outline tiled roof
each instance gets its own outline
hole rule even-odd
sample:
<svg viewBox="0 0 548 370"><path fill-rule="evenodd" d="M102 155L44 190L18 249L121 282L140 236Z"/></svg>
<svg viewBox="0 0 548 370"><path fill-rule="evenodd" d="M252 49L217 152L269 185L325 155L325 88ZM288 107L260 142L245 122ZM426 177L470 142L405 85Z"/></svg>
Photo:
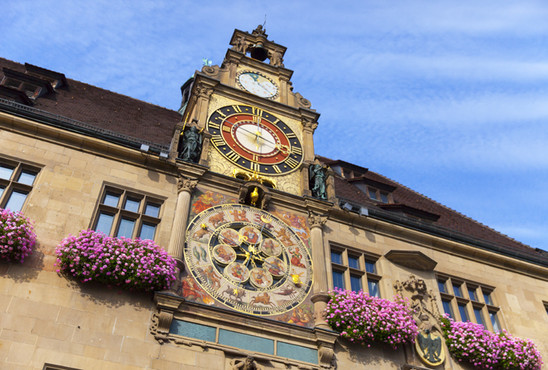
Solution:
<svg viewBox="0 0 548 370"><path fill-rule="evenodd" d="M173 128L181 119L178 112L161 107L106 90L74 80L67 79L67 86L59 88L54 94L49 94L39 98L35 101L33 107L54 114L89 124L98 128L118 132L118 133L162 145L170 145ZM2 68L6 68L20 72L25 72L25 66L5 59L0 58L0 81L3 76Z"/></svg>
<svg viewBox="0 0 548 370"><path fill-rule="evenodd" d="M357 205L382 209L390 209L390 207L383 207L382 203L372 201L369 197L356 186L360 178L366 180L372 180L395 188L392 193L394 203L404 205L439 216L438 220L428 223L438 227L464 234L474 238L512 249L532 253L538 253L535 249L511 238L435 201L400 184L368 169L363 168L357 178L348 179L335 173L335 189L338 196ZM340 166L344 168L349 164L345 162L319 157L321 161L330 166ZM356 167L350 168L351 171L356 171ZM392 208L399 209L397 206Z"/></svg>

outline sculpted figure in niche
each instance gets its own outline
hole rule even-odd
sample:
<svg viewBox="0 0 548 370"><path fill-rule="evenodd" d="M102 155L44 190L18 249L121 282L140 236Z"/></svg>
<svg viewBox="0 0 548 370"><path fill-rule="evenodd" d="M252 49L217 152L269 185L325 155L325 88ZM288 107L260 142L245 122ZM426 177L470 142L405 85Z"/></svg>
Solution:
<svg viewBox="0 0 548 370"><path fill-rule="evenodd" d="M193 126L186 130L184 132L182 136L182 142L180 146L180 151L179 156L182 160L194 163L198 163L200 157L202 146L202 136L200 132L197 127Z"/></svg>
<svg viewBox="0 0 548 370"><path fill-rule="evenodd" d="M247 45L244 37L240 37L236 42L236 43L233 48L236 51L245 54L247 50Z"/></svg>
<svg viewBox="0 0 548 370"><path fill-rule="evenodd" d="M312 196L319 199L327 200L326 184L327 174L327 167L320 164L312 164L309 168L310 189L312 192Z"/></svg>
<svg viewBox="0 0 548 370"><path fill-rule="evenodd" d="M284 67L282 53L279 51L275 51L271 53L270 58L270 64L276 67Z"/></svg>

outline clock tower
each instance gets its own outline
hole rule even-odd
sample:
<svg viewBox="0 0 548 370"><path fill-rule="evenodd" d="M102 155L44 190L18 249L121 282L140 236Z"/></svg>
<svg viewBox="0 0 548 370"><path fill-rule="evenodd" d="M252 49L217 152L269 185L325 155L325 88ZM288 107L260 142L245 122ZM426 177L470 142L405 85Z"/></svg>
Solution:
<svg viewBox="0 0 548 370"><path fill-rule="evenodd" d="M284 66L283 59L286 48L269 40L261 25L251 33L235 30L222 65L206 65L182 86L181 123L176 127L169 160L177 167L179 175L179 191L168 252L178 259L181 272L180 283L172 295L157 295L159 311L158 332L184 336L188 326L207 328L214 322L218 331L247 339L241 348L254 348L263 354L271 351L254 347L266 340L273 343L279 356L325 365L331 362L336 334L330 331L323 317L328 297L326 254L323 231L334 197L333 184L326 168L317 161L314 154L313 137L319 115L302 95L294 91L290 80L293 72ZM218 342L233 345L233 340L219 337ZM280 332L280 325L290 330L291 335ZM296 355L281 355L288 348Z"/></svg>
<svg viewBox="0 0 548 370"><path fill-rule="evenodd" d="M235 30L230 41L231 48L227 52L221 66L206 66L182 87L183 99L181 110L186 125L194 125L206 135L200 161L215 173L247 179L255 178L267 186L296 195L310 195L308 169L314 160L313 133L320 115L312 109L309 101L293 91L290 79L294 72L284 67L283 60L286 48L269 40L261 25L251 33Z"/></svg>

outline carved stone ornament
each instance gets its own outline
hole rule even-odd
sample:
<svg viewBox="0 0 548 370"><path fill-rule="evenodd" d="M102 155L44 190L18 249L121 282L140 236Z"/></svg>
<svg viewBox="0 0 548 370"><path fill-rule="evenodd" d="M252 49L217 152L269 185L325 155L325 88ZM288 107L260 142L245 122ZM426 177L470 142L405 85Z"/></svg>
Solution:
<svg viewBox="0 0 548 370"><path fill-rule="evenodd" d="M420 359L426 364L434 367L442 364L445 360L445 348L443 344L443 339L439 313L434 292L428 290L426 283L423 279L417 279L414 275L410 275L409 279L403 282L396 281L394 287L400 296L409 299L414 318L417 323L419 330L415 343L415 349Z"/></svg>
<svg viewBox="0 0 548 370"><path fill-rule="evenodd" d="M246 52L249 46L249 43L246 42L245 37L244 38L243 36L238 38L232 49L245 55Z"/></svg>
<svg viewBox="0 0 548 370"><path fill-rule="evenodd" d="M211 66L206 66L202 67L202 72L211 77L216 77L218 76L220 71L220 67L218 65L215 65Z"/></svg>
<svg viewBox="0 0 548 370"><path fill-rule="evenodd" d="M196 88L196 93L198 97L202 98L209 99L213 92L214 91L213 88L201 86L197 87Z"/></svg>
<svg viewBox="0 0 548 370"><path fill-rule="evenodd" d="M257 363L253 356L246 356L248 357L238 359L234 359L230 362L231 370L262 370L263 368L262 366Z"/></svg>
<svg viewBox="0 0 548 370"><path fill-rule="evenodd" d="M302 121L303 127L305 130L310 132L314 133L314 132L318 125L318 123L314 121L307 119L303 119Z"/></svg>
<svg viewBox="0 0 548 370"><path fill-rule="evenodd" d="M158 342L162 344L170 340L169 335L169 331L173 317L173 312L161 311L158 313L154 313L152 317L152 324L150 330L151 333Z"/></svg>
<svg viewBox="0 0 548 370"><path fill-rule="evenodd" d="M304 108L311 108L311 102L307 99L304 98L300 93L296 92L295 95L296 98L299 105Z"/></svg>
<svg viewBox="0 0 548 370"><path fill-rule="evenodd" d="M335 352L332 346L325 345L321 345L319 348L318 352L320 364L323 368L336 368Z"/></svg>
<svg viewBox="0 0 548 370"><path fill-rule="evenodd" d="M187 192L191 193L198 183L198 179L187 178L179 174L178 181L178 192L184 191Z"/></svg>
<svg viewBox="0 0 548 370"><path fill-rule="evenodd" d="M283 54L279 50L275 50L270 53L269 52L270 65L272 65L276 67L284 67L283 60Z"/></svg>
<svg viewBox="0 0 548 370"><path fill-rule="evenodd" d="M264 36L265 38L269 36L265 33L265 30L262 25L258 25L256 29L252 31L252 35L257 36Z"/></svg>
<svg viewBox="0 0 548 370"><path fill-rule="evenodd" d="M321 215L316 213L312 211L309 211L308 216L308 222L310 226L311 229L316 227L323 228L329 216L325 215Z"/></svg>

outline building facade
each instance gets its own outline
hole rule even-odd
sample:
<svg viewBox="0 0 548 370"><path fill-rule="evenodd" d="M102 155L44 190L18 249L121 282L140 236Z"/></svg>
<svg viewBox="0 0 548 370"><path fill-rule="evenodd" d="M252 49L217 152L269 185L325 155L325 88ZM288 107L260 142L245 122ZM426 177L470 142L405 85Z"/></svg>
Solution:
<svg viewBox="0 0 548 370"><path fill-rule="evenodd" d="M269 40L261 25L251 33L235 30L222 66L205 66L182 86L182 107L176 112L66 78L64 74L0 59L0 207L18 211L33 220L38 240L34 254L23 263L0 263L0 367L8 369L315 369L320 368L359 369L467 369L452 357L443 343L430 358L426 346L405 344L396 349L387 344L360 345L343 338L326 321L325 311L333 288L359 291L390 300L396 295L408 298L421 335L441 339L439 316L445 312L457 321L474 321L492 332L506 330L513 335L533 340L542 354L548 354L548 255L503 235L366 168L315 154L313 137L320 116L307 99L293 89L290 70L282 63L286 48ZM119 289L96 283L79 283L57 272L56 249L63 238L89 228L116 237L151 239L178 262L178 278L171 288L151 294Z"/></svg>

